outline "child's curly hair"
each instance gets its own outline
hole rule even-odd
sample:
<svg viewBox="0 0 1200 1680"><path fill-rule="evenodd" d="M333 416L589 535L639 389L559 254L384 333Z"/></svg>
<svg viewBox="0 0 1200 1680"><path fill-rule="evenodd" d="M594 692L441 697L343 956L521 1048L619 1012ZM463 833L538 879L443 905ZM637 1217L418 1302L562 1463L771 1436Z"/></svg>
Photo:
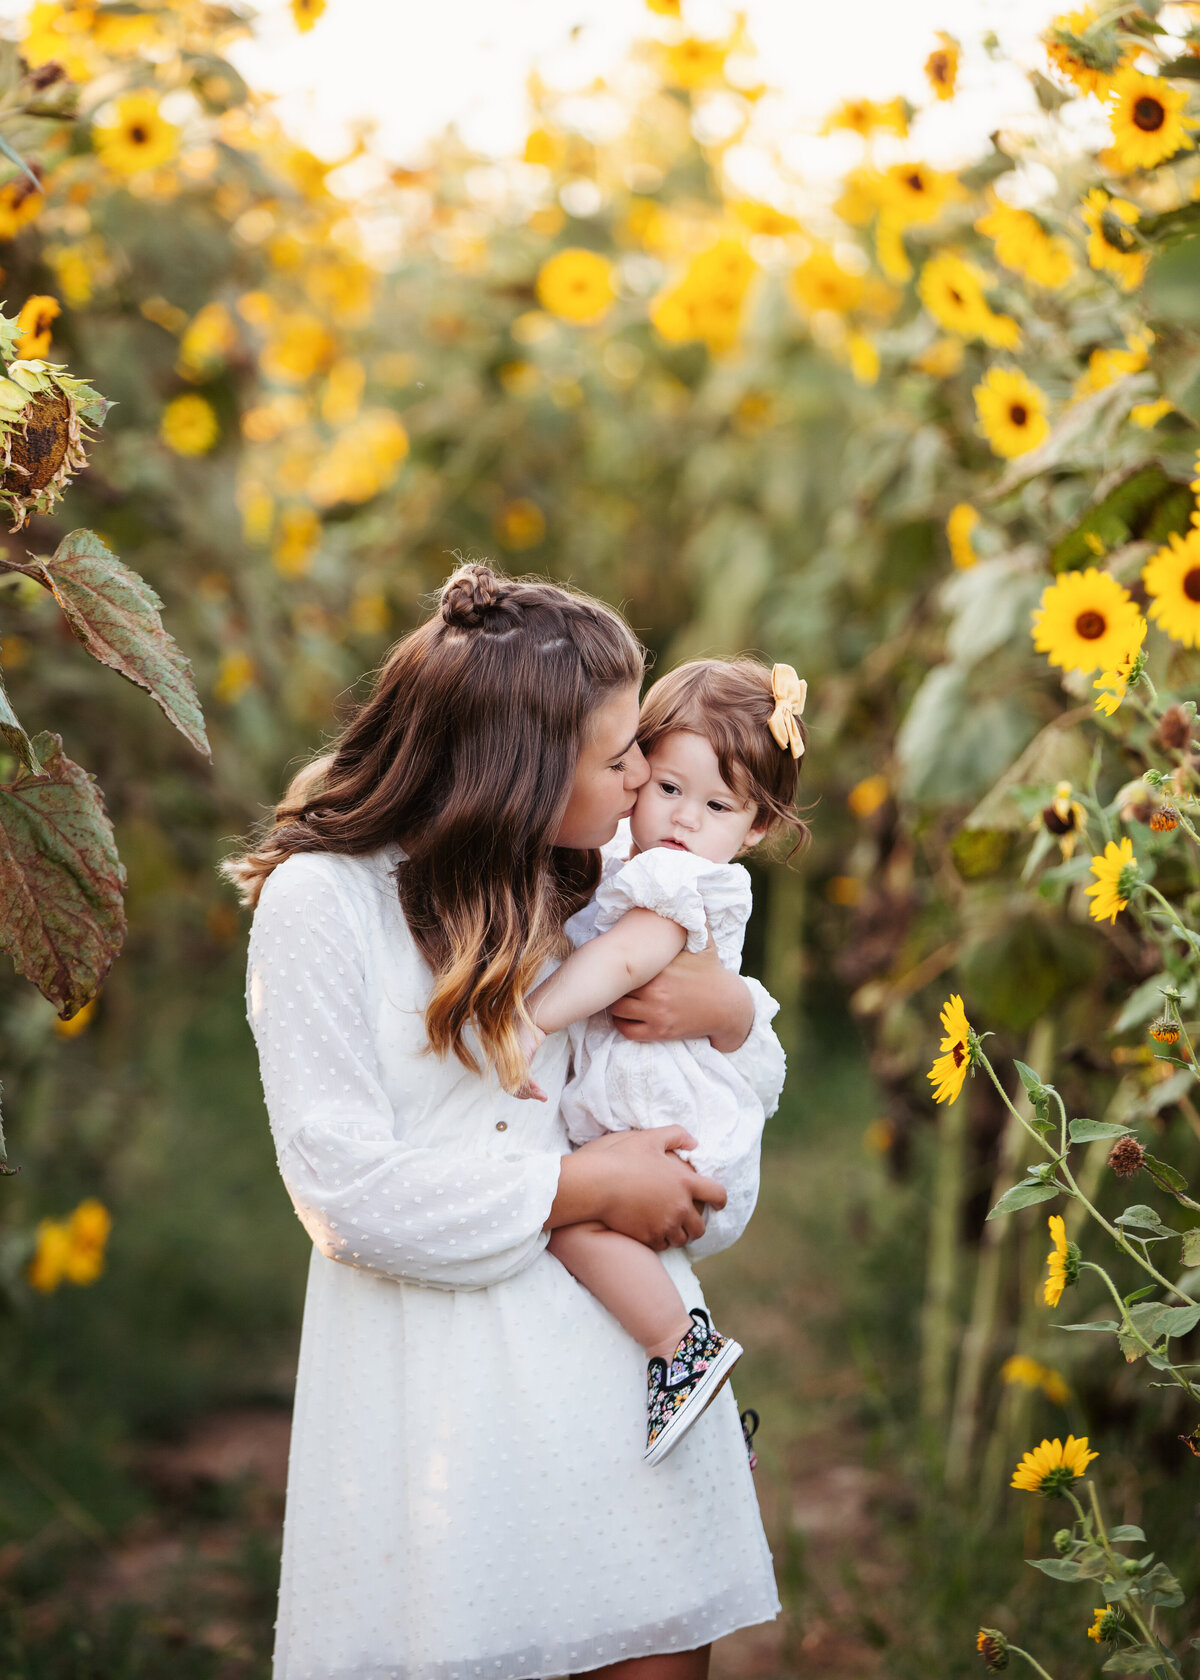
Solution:
<svg viewBox="0 0 1200 1680"><path fill-rule="evenodd" d="M802 760L777 744L767 725L776 704L770 669L755 659L744 656L729 660L703 659L687 662L652 684L641 707L637 742L648 756L665 736L678 731L690 732L708 741L717 757L722 777L732 790L756 805L756 826L766 825L768 834L785 827L796 839L787 856L809 841L811 833L794 808ZM808 740L802 720L798 720L802 740Z"/></svg>

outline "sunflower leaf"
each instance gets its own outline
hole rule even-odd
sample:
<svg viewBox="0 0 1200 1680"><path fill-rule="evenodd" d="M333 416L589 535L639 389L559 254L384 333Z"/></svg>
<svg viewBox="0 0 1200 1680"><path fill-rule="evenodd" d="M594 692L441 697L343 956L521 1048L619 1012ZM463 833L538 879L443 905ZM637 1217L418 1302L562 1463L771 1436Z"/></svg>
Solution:
<svg viewBox="0 0 1200 1680"><path fill-rule="evenodd" d="M1200 1322L1200 1305L1191 1307L1162 1307L1155 1322L1155 1332L1172 1337L1184 1336Z"/></svg>
<svg viewBox="0 0 1200 1680"><path fill-rule="evenodd" d="M1069 1137L1072 1143L1082 1143L1105 1139L1115 1139L1129 1134L1131 1129L1123 1125L1086 1118L1078 1118L1071 1121L1069 1127Z"/></svg>
<svg viewBox="0 0 1200 1680"><path fill-rule="evenodd" d="M1145 1542L1146 1537L1144 1531L1136 1525L1125 1524L1114 1527L1109 1533L1109 1540L1123 1542Z"/></svg>
<svg viewBox="0 0 1200 1680"><path fill-rule="evenodd" d="M1118 1331L1120 1327L1116 1321L1108 1320L1099 1320L1068 1324L1057 1324L1052 1327L1065 1331L1114 1333Z"/></svg>
<svg viewBox="0 0 1200 1680"><path fill-rule="evenodd" d="M1078 1562L1073 1559L1052 1557L1048 1558L1025 1560L1033 1567L1051 1578L1066 1582L1073 1582L1085 1578Z"/></svg>
<svg viewBox="0 0 1200 1680"><path fill-rule="evenodd" d="M1147 1645L1139 1645L1118 1651L1102 1665L1102 1672L1133 1674L1143 1674L1165 1666L1165 1660L1157 1648Z"/></svg>
<svg viewBox="0 0 1200 1680"><path fill-rule="evenodd" d="M1164 1563L1159 1562L1143 1576L1139 1584L1139 1591L1144 1603L1170 1608L1180 1606L1184 1601L1184 1595L1179 1582Z"/></svg>
<svg viewBox="0 0 1200 1680"><path fill-rule="evenodd" d="M1124 1210L1114 1221L1118 1226L1151 1232L1157 1238L1169 1238L1179 1234L1165 1225L1153 1208L1142 1204L1134 1204Z"/></svg>
<svg viewBox="0 0 1200 1680"><path fill-rule="evenodd" d="M1032 1180L1027 1180L1014 1186L1004 1193L987 1215L988 1221L1001 1215L1016 1211L1027 1206L1054 1198L1059 1194L1059 1186Z"/></svg>
<svg viewBox="0 0 1200 1680"><path fill-rule="evenodd" d="M1188 1187L1187 1180L1173 1167L1145 1152L1143 1164L1159 1182L1162 1187L1173 1192L1186 1192Z"/></svg>
<svg viewBox="0 0 1200 1680"><path fill-rule="evenodd" d="M1200 1226L1185 1231L1182 1235L1182 1244L1181 1263L1187 1267L1200 1266Z"/></svg>

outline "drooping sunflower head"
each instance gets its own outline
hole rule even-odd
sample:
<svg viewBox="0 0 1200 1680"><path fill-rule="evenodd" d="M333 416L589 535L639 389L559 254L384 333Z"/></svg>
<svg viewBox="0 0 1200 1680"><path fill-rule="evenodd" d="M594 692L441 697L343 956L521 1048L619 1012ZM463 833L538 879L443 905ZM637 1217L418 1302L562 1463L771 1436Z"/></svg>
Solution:
<svg viewBox="0 0 1200 1680"><path fill-rule="evenodd" d="M1015 458L1028 452L1044 441L1049 431L1045 395L1021 370L993 366L974 390L979 430L996 454L1004 458Z"/></svg>
<svg viewBox="0 0 1200 1680"><path fill-rule="evenodd" d="M1047 1306L1054 1307L1058 1305L1064 1289L1077 1281L1081 1259L1081 1253L1077 1246L1067 1240L1064 1221L1061 1215L1051 1215L1048 1222L1053 1246L1047 1258L1048 1274L1043 1287L1043 1298Z"/></svg>
<svg viewBox="0 0 1200 1680"><path fill-rule="evenodd" d="M1112 149L1117 166L1122 170L1151 169L1183 149L1193 149L1194 143L1187 131L1197 124L1184 114L1187 101L1187 91L1173 87L1163 78L1147 75L1127 66L1114 76L1109 92L1109 118L1113 136Z"/></svg>
<svg viewBox="0 0 1200 1680"><path fill-rule="evenodd" d="M1173 639L1192 649L1200 644L1200 528L1192 526L1184 536L1171 532L1167 544L1152 556L1143 570L1142 579L1151 600L1149 615Z"/></svg>
<svg viewBox="0 0 1200 1680"><path fill-rule="evenodd" d="M1137 638L1141 615L1128 590L1109 574L1090 567L1083 571L1065 572L1044 591L1038 608L1032 614L1032 632L1035 649L1047 655L1051 664L1065 670L1093 671L1115 669L1127 654L1130 644Z"/></svg>
<svg viewBox="0 0 1200 1680"><path fill-rule="evenodd" d="M1053 1440L1043 1439L1039 1446L1024 1454L1010 1482L1012 1487L1049 1496L1072 1487L1085 1473L1089 1464L1100 1455L1089 1449L1088 1437L1076 1438L1070 1434L1064 1444L1058 1437Z"/></svg>
<svg viewBox="0 0 1200 1680"><path fill-rule="evenodd" d="M954 993L940 1011L943 1033L940 1052L927 1076L934 1087L933 1096L936 1103L955 1101L960 1094L967 1074L977 1059L979 1041L966 1016L961 996Z"/></svg>
<svg viewBox="0 0 1200 1680"><path fill-rule="evenodd" d="M1088 1630L1088 1637L1098 1643L1115 1644L1120 1637L1122 1616L1119 1606L1115 1604L1106 1605L1093 1609L1093 1624Z"/></svg>
<svg viewBox="0 0 1200 1680"><path fill-rule="evenodd" d="M1128 200L1112 197L1097 187L1089 190L1081 206L1082 218L1088 231L1087 250L1089 264L1095 269L1114 273L1125 290L1135 289L1141 283L1148 260L1148 252L1135 229L1140 216L1137 207Z"/></svg>
<svg viewBox="0 0 1200 1680"><path fill-rule="evenodd" d="M997 1673L1007 1669L1009 1662L1009 1648L1007 1639L1001 1631L993 1628L982 1628L977 1632L976 1647L988 1672Z"/></svg>
<svg viewBox="0 0 1200 1680"><path fill-rule="evenodd" d="M1137 55L1136 51L1120 39L1111 23L1099 24L1098 13L1090 6L1055 18L1042 37L1051 66L1083 93L1103 96L1115 72Z"/></svg>
<svg viewBox="0 0 1200 1680"><path fill-rule="evenodd" d="M1095 881L1086 889L1085 896L1090 897L1089 914L1094 920L1115 922L1116 916L1127 907L1128 901L1138 887L1141 877L1131 840L1126 836L1119 842L1108 842L1103 855L1092 857L1090 869Z"/></svg>
<svg viewBox="0 0 1200 1680"><path fill-rule="evenodd" d="M1072 789L1070 783L1064 781L1057 784L1054 798L1041 812L1039 820L1046 832L1057 838L1064 861L1071 858L1080 836L1086 827L1087 815L1085 808L1072 798Z"/></svg>

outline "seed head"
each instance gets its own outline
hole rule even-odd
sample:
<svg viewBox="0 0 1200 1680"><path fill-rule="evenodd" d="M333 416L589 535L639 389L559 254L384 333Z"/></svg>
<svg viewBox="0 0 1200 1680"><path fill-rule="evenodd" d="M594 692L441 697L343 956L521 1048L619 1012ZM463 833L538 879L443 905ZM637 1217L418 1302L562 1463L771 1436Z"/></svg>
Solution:
<svg viewBox="0 0 1200 1680"><path fill-rule="evenodd" d="M1182 706L1175 704L1167 709L1160 720L1158 730L1159 739L1164 747L1180 750L1186 746L1191 738L1192 730L1192 719Z"/></svg>
<svg viewBox="0 0 1200 1680"><path fill-rule="evenodd" d="M1132 1137L1123 1137L1115 1144L1108 1158L1108 1164L1116 1175L1122 1177L1130 1177L1137 1173L1144 1164L1145 1152L1141 1144Z"/></svg>
<svg viewBox="0 0 1200 1680"><path fill-rule="evenodd" d="M1179 821L1178 811L1172 806L1165 804L1154 811L1150 818L1149 825L1154 832L1169 832L1177 828Z"/></svg>
<svg viewBox="0 0 1200 1680"><path fill-rule="evenodd" d="M1009 1662L1009 1645L1003 1633L996 1629L983 1628L978 1631L976 1643L977 1649L988 1671L993 1673L1005 1670Z"/></svg>
<svg viewBox="0 0 1200 1680"><path fill-rule="evenodd" d="M1180 1040L1180 1030L1178 1024L1168 1016L1164 1015L1153 1022L1149 1030L1152 1038L1157 1042L1173 1045Z"/></svg>

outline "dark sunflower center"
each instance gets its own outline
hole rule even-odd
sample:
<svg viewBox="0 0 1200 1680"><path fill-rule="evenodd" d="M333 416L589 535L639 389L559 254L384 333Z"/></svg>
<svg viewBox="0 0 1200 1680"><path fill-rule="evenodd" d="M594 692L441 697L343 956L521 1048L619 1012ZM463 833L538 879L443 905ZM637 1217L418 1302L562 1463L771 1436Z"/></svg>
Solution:
<svg viewBox="0 0 1200 1680"><path fill-rule="evenodd" d="M1163 126L1166 115L1164 106L1157 98L1150 96L1142 96L1134 104L1132 115L1135 126L1145 132L1155 132Z"/></svg>
<svg viewBox="0 0 1200 1680"><path fill-rule="evenodd" d="M947 56L942 53L936 53L931 56L930 67L931 76L934 81L943 82L947 79L949 71L949 64Z"/></svg>
<svg viewBox="0 0 1200 1680"><path fill-rule="evenodd" d="M1027 406L1021 403L1012 403L1009 410L1009 417L1012 424L1019 427L1023 426L1028 422L1029 416Z"/></svg>
<svg viewBox="0 0 1200 1680"><path fill-rule="evenodd" d="M955 305L963 306L964 302L963 296L956 290L952 286L948 290L948 294Z"/></svg>
<svg viewBox="0 0 1200 1680"><path fill-rule="evenodd" d="M1075 631L1081 638L1091 640L1100 638L1106 631L1106 620L1102 613L1089 609L1078 615L1075 622Z"/></svg>
<svg viewBox="0 0 1200 1680"><path fill-rule="evenodd" d="M918 172L914 171L904 177L905 183L915 192L923 192L925 189L925 184L923 176Z"/></svg>
<svg viewBox="0 0 1200 1680"><path fill-rule="evenodd" d="M136 145L145 145L150 137L147 130L142 124L133 124L128 132L129 140Z"/></svg>
<svg viewBox="0 0 1200 1680"><path fill-rule="evenodd" d="M951 1052L956 1068L961 1068L966 1058L965 1045L960 1041L955 1044Z"/></svg>
<svg viewBox="0 0 1200 1680"><path fill-rule="evenodd" d="M1183 592L1188 599L1194 602L1200 602L1200 568L1192 567L1184 576L1182 582Z"/></svg>

